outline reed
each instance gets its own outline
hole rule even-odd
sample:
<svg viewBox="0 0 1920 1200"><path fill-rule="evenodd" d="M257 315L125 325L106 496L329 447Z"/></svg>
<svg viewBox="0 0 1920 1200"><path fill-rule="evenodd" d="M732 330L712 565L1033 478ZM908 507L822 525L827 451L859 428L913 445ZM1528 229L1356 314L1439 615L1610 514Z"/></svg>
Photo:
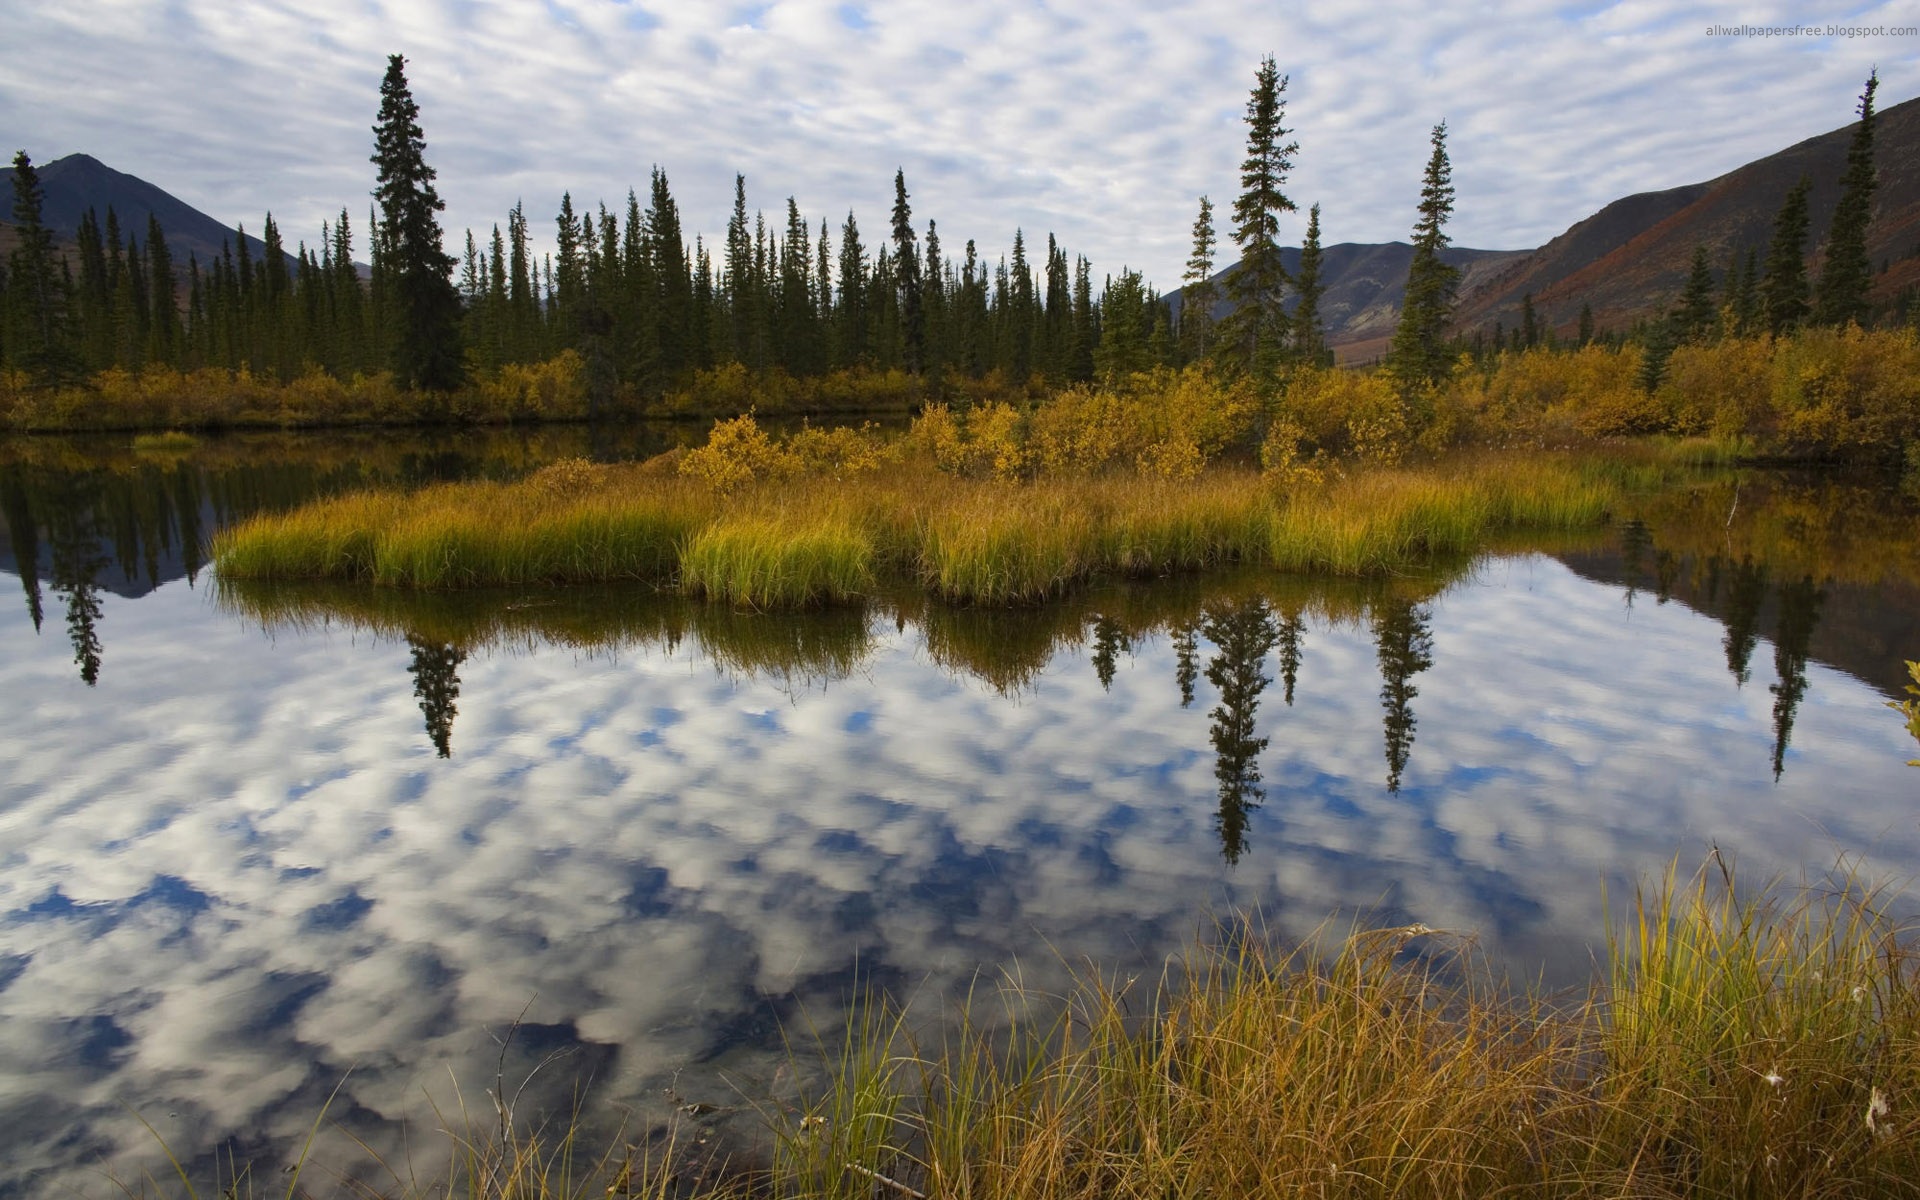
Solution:
<svg viewBox="0 0 1920 1200"><path fill-rule="evenodd" d="M888 585L919 586L932 596L963 605L1018 605L1053 598L1095 577L1153 577L1246 563L1296 573L1367 576L1477 553L1496 535L1518 531L1557 532L1602 524L1635 487L1657 487L1680 468L1658 462L1622 466L1567 458L1467 457L1418 468L1375 468L1290 490L1244 467L1217 465L1188 480L1129 475L1021 480L958 477L911 458L843 480L802 474L736 482L724 491L649 468L560 463L517 483L446 484L406 495L366 492L244 522L218 535L214 550L222 576L237 579L346 579L417 589L633 580L759 608L844 603Z"/></svg>
<svg viewBox="0 0 1920 1200"><path fill-rule="evenodd" d="M1061 995L1015 985L975 990L929 1032L886 996L858 996L841 1024L789 1046L796 1066L819 1082L797 1105L764 1103L777 1147L772 1158L713 1177L681 1141L593 1150L575 1126L519 1130L504 1107L497 1122L441 1113L451 1152L440 1173L390 1169L392 1197L759 1196L853 1200L882 1196L1034 1199L1096 1196L1395 1197L1909 1197L1920 1174L1920 978L1908 931L1887 914L1891 898L1845 872L1795 888L1743 889L1716 852L1698 874L1643 886L1612 929L1595 986L1585 996L1539 997L1493 973L1467 937L1419 926L1323 931L1299 946L1279 947L1243 922L1223 927L1143 985L1087 970Z"/></svg>
<svg viewBox="0 0 1920 1200"><path fill-rule="evenodd" d="M822 514L726 517L695 533L681 554L681 585L690 593L754 608L798 608L824 603L846 603L871 591L875 584L873 543L863 530L845 518L830 512Z"/></svg>

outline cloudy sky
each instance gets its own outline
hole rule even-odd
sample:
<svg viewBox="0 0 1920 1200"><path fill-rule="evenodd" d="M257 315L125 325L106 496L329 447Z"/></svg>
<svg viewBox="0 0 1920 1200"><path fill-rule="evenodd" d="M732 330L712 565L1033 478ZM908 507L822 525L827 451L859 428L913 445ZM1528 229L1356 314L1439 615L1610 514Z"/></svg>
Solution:
<svg viewBox="0 0 1920 1200"><path fill-rule="evenodd" d="M1041 243L1049 230L1104 271L1130 263L1163 288L1177 285L1200 193L1225 210L1235 192L1246 98L1259 58L1270 52L1290 79L1286 117L1301 147L1288 190L1303 212L1283 233L1297 242L1308 203L1321 202L1327 242L1405 238L1432 125L1447 119L1459 201L1452 228L1457 243L1490 249L1535 246L1619 195L1699 181L1846 122L1870 66L1882 73L1882 108L1920 93L1920 12L1908 4L1812 0L1744 4L1561 3L1509 0L1443 13L1409 0L1341 7L1224 0L1082 3L811 0L735 3L652 0L347 0L330 4L223 0L66 0L0 5L0 138L42 163L80 151L153 182L224 221L256 224L270 208L289 238L316 239L321 221L344 206L364 214L372 181L370 130L387 53L405 53L454 242L467 227L482 236L521 197L539 235L549 235L561 192L617 207L657 162L669 174L689 235L723 230L735 171L746 175L749 203L781 221L789 194L816 225L856 210L870 245L885 229L895 167L904 168L919 223L934 217L950 250L974 237L987 258L1004 254L1016 226ZM1813 26L1813 35L1713 36L1713 26ZM1869 32L1828 37L1829 25Z"/></svg>

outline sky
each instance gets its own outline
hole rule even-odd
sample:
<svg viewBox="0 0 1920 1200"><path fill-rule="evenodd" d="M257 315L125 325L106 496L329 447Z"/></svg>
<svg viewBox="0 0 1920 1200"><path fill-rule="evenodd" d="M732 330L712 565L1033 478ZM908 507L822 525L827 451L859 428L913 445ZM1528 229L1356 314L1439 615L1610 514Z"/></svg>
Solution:
<svg viewBox="0 0 1920 1200"><path fill-rule="evenodd" d="M1449 230L1456 244L1493 250L1535 247L1619 196L1701 181L1848 122L1869 69L1879 68L1883 109L1920 92L1919 9L1903 3L1573 4L1508 0L1445 11L1411 0L1339 8L1232 0L1036 3L1031 0L778 0L756 4L652 0L337 0L329 4L218 0L8 0L0 9L0 141L43 164L78 151L154 183L222 221L255 229L270 210L288 241L317 244L322 222L347 207L362 231L373 182L371 131L388 54L403 53L456 252L468 228L480 239L521 199L537 240L550 245L561 193L620 211L657 164L667 173L688 237L722 235L740 172L750 205L782 229L789 195L816 229L856 213L869 248L887 233L895 169L904 171L921 238L931 217L955 257L971 237L989 262L1008 252L1016 227L1041 248L1049 231L1103 274L1131 265L1164 291L1179 286L1201 194L1211 196L1225 244L1245 146L1245 105L1263 55L1287 77L1285 122L1300 146L1285 191L1300 210L1282 220L1282 239L1296 245L1317 201L1326 244L1406 239L1434 126L1444 119L1458 200Z"/></svg>

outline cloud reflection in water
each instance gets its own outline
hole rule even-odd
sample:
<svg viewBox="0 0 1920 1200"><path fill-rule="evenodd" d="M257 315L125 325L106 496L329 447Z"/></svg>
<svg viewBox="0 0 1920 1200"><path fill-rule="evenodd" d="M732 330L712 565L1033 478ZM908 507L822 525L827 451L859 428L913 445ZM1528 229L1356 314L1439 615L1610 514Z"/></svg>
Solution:
<svg viewBox="0 0 1920 1200"><path fill-rule="evenodd" d="M472 1103L492 1084L496 1032L526 1010L526 1049L582 1046L565 1071L593 1073L594 1102L644 1103L679 1069L684 1088L769 1078L782 1022L831 1015L860 977L940 998L998 966L1057 983L1071 961L1156 964L1213 913L1254 905L1279 935L1304 935L1338 908L1478 932L1490 951L1525 974L1580 981L1600 930L1599 886L1720 843L1759 872L1825 867L1843 850L1899 872L1920 866L1907 747L1876 692L1839 672L1807 665L1783 773L1776 782L1773 655L1752 654L1745 687L1730 674L1719 621L1584 580L1552 559L1497 561L1433 601L1344 618L1266 612L1244 618L1260 653L1216 671L1232 603L1197 624L1184 706L1179 633L1041 615L1009 633L1016 618L932 611L918 624L876 620L833 636L727 615L790 649L784 660L701 631L592 651L528 640L467 648L335 626L262 630L174 583L137 602L105 597L114 668L89 689L57 629L35 636L24 611L0 612L0 690L31 699L9 723L0 819L0 1101L10 1185L100 1191L102 1163L153 1159L151 1138L116 1105L131 1105L182 1150L297 1143L335 1083L352 1069L334 1111L385 1147L452 1070ZM1027 638L1025 665L968 674L969 642ZM1228 865L1220 841L1228 782L1243 786ZM755 675L753 660L798 665Z"/></svg>

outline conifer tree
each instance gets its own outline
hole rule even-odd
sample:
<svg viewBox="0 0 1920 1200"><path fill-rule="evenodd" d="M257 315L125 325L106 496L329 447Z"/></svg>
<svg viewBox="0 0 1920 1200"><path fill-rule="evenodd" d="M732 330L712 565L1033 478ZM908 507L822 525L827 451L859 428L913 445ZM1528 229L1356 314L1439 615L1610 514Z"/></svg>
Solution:
<svg viewBox="0 0 1920 1200"><path fill-rule="evenodd" d="M147 248L148 264L147 277L150 288L147 360L154 363L171 364L178 362L182 334L177 306L177 295L171 256L157 218L150 213Z"/></svg>
<svg viewBox="0 0 1920 1200"><path fill-rule="evenodd" d="M923 278L924 346L924 368L927 375L937 383L947 362L948 306L944 274L946 269L937 232L937 222L930 219L928 223Z"/></svg>
<svg viewBox="0 0 1920 1200"><path fill-rule="evenodd" d="M753 311L753 244L748 224L743 175L736 174L735 199L726 234L725 263L725 288L729 311L732 355L734 362L749 363L755 315Z"/></svg>
<svg viewBox="0 0 1920 1200"><path fill-rule="evenodd" d="M855 214L849 210L842 232L839 260L839 304L835 343L838 366L850 367L867 363L869 354L868 295L866 252L862 244Z"/></svg>
<svg viewBox="0 0 1920 1200"><path fill-rule="evenodd" d="M1009 270L1009 291L1003 319L1005 330L1003 341L1006 366L1014 381L1024 382L1033 370L1033 338L1037 322L1037 297L1032 272L1026 255L1023 230L1016 229Z"/></svg>
<svg viewBox="0 0 1920 1200"><path fill-rule="evenodd" d="M1235 240L1242 256L1227 280L1227 291L1236 306L1219 331L1219 347L1244 367L1266 374L1278 365L1286 348L1286 317L1283 309L1284 289L1289 281L1282 261L1278 238L1280 214L1298 208L1282 191L1299 143L1282 141L1291 131L1283 127L1287 78L1279 75L1271 54L1262 60L1246 110L1248 130L1247 154L1241 169L1242 192L1233 206Z"/></svg>
<svg viewBox="0 0 1920 1200"><path fill-rule="evenodd" d="M1583 347L1587 345L1593 340L1594 332L1594 316L1590 303L1583 302L1579 317L1578 334L1578 344Z"/></svg>
<svg viewBox="0 0 1920 1200"><path fill-rule="evenodd" d="M1866 249L1866 236L1871 217L1871 202L1876 183L1873 151L1874 97L1877 87L1877 72L1870 72L1857 109L1860 116L1848 153L1841 194L1832 219L1814 307L1814 320L1825 325L1844 325L1850 321L1864 323L1867 318L1871 268Z"/></svg>
<svg viewBox="0 0 1920 1200"><path fill-rule="evenodd" d="M1218 298L1218 288L1213 278L1217 242L1211 202L1207 195L1199 197L1199 211L1192 229L1192 249L1184 274L1179 336L1187 356L1192 359L1204 358L1211 349L1214 306Z"/></svg>
<svg viewBox="0 0 1920 1200"><path fill-rule="evenodd" d="M1101 337L1094 353L1095 374L1110 385L1124 382L1131 375L1148 369L1153 365L1149 342L1153 326L1153 309L1158 305L1151 305L1140 272L1123 268L1118 278L1109 277L1099 306L1102 317Z"/></svg>
<svg viewBox="0 0 1920 1200"><path fill-rule="evenodd" d="M1320 206L1316 203L1310 207L1308 223L1295 282L1298 299L1293 316L1292 338L1297 357L1302 361L1317 366L1332 366L1332 358L1325 345L1325 332L1318 307L1325 288L1320 278L1323 259L1320 224Z"/></svg>
<svg viewBox="0 0 1920 1200"><path fill-rule="evenodd" d="M1445 145L1446 126L1444 121L1434 127L1431 136L1432 151L1424 175L1418 218L1413 230L1413 254L1402 312L1388 353L1387 366L1406 390L1442 379L1451 366L1445 337L1461 272L1440 257L1449 240L1443 228L1452 211L1454 195Z"/></svg>
<svg viewBox="0 0 1920 1200"><path fill-rule="evenodd" d="M654 168L650 186L650 201L645 220L644 239L646 266L651 275L654 289L654 316L660 369L666 379L672 379L695 365L695 335L693 327L694 289L678 208L664 170Z"/></svg>
<svg viewBox="0 0 1920 1200"><path fill-rule="evenodd" d="M1695 342L1705 339L1712 333L1718 318L1713 296L1713 279L1706 248L1702 245L1696 245L1687 282L1680 298L1675 316L1678 340L1683 343Z"/></svg>
<svg viewBox="0 0 1920 1200"><path fill-rule="evenodd" d="M923 363L925 338L922 287L908 192L905 187L903 169L896 169L895 197L892 215L894 262L900 319L900 337L907 371L919 375Z"/></svg>
<svg viewBox="0 0 1920 1200"><path fill-rule="evenodd" d="M1098 315L1092 301L1090 260L1081 255L1076 257L1073 299L1073 327L1074 353L1069 365L1068 378L1074 382L1088 382L1094 377L1094 349L1099 337Z"/></svg>
<svg viewBox="0 0 1920 1200"><path fill-rule="evenodd" d="M1064 378L1067 373L1068 344L1071 330L1071 274L1066 256L1050 231L1048 237L1044 310L1041 320L1042 338L1038 358L1045 366L1046 373L1055 379Z"/></svg>
<svg viewBox="0 0 1920 1200"><path fill-rule="evenodd" d="M1520 344L1522 349L1534 349L1540 341L1539 323L1531 292L1523 293L1520 332Z"/></svg>
<svg viewBox="0 0 1920 1200"><path fill-rule="evenodd" d="M347 375L361 371L366 364L364 354L364 307L361 281L352 259L352 237L347 210L343 207L333 229L331 286L336 328L334 369L338 374Z"/></svg>
<svg viewBox="0 0 1920 1200"><path fill-rule="evenodd" d="M19 150L13 160L13 220L18 240L8 260L4 343L11 363L42 379L58 378L74 366L68 336L68 300L55 259L52 234L43 221L44 192L27 152Z"/></svg>
<svg viewBox="0 0 1920 1200"><path fill-rule="evenodd" d="M1777 216L1761 291L1766 329L1775 336L1780 336L1800 324L1808 314L1809 308L1804 256L1809 220L1808 201L1812 181L1804 176L1789 191Z"/></svg>
<svg viewBox="0 0 1920 1200"><path fill-rule="evenodd" d="M464 356L460 335L460 305L450 277L455 260L444 251L438 215L444 206L434 187L435 171L424 162L425 141L418 119L419 112L404 75L404 57L389 55L371 160L379 169L375 194L384 215L379 232L392 274L396 321L392 360L397 379L405 386L443 392L459 385L464 375Z"/></svg>

